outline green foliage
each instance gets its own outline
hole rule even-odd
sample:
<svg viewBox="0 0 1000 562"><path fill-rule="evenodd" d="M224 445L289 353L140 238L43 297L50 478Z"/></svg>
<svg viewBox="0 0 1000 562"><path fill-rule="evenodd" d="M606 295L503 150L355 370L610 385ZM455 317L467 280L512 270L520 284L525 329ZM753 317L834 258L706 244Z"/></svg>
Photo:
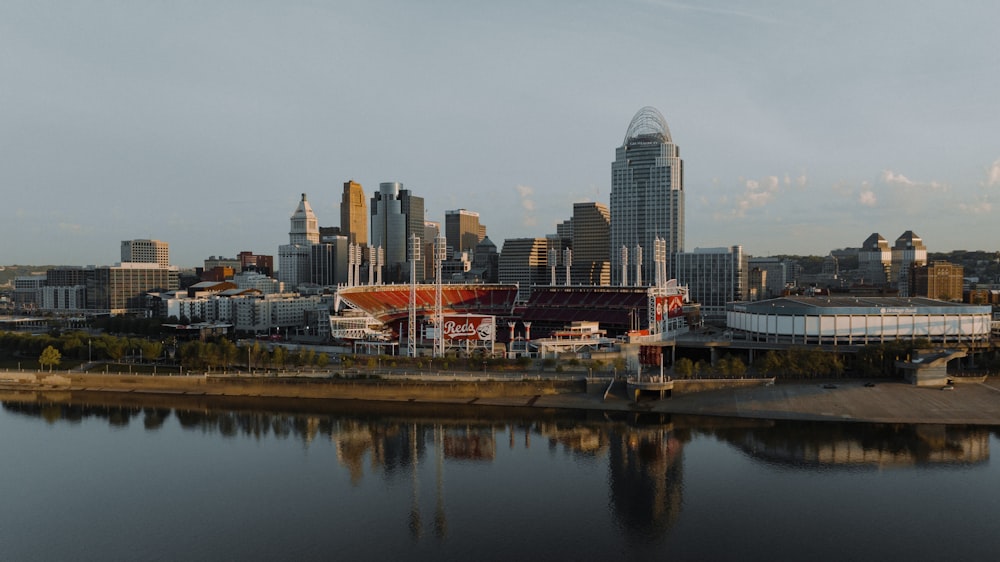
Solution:
<svg viewBox="0 0 1000 562"><path fill-rule="evenodd" d="M684 357L677 360L674 365L674 372L678 377L685 378L691 378L694 374L695 364L688 358Z"/></svg>
<svg viewBox="0 0 1000 562"><path fill-rule="evenodd" d="M317 367L321 368L325 368L330 362L330 358L328 354L324 352L320 352L316 357L315 363Z"/></svg>
<svg viewBox="0 0 1000 562"><path fill-rule="evenodd" d="M746 372L746 366L740 358L727 354L727 355L718 360L716 368L721 375L732 378L743 376Z"/></svg>
<svg viewBox="0 0 1000 562"><path fill-rule="evenodd" d="M41 353L38 360L42 368L49 367L50 373L53 367L59 365L61 361L61 354L57 349L50 345L45 348Z"/></svg>
<svg viewBox="0 0 1000 562"><path fill-rule="evenodd" d="M754 365L758 372L766 376L774 376L784 378L829 378L842 376L844 370L844 366L838 354L825 352L815 348L793 347L781 352L770 351L756 361Z"/></svg>
<svg viewBox="0 0 1000 562"><path fill-rule="evenodd" d="M281 346L276 346L271 353L271 363L278 368L284 368L286 364L290 359L288 350Z"/></svg>
<svg viewBox="0 0 1000 562"><path fill-rule="evenodd" d="M163 351L163 342L147 340L138 340L138 346L141 351L142 358L147 361L155 361L159 359Z"/></svg>

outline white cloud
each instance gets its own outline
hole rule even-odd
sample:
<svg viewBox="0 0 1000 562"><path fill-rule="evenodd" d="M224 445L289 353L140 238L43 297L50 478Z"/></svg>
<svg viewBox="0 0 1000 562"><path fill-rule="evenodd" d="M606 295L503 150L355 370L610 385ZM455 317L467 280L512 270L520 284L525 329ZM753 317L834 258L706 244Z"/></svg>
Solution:
<svg viewBox="0 0 1000 562"><path fill-rule="evenodd" d="M736 199L735 207L730 214L739 217L745 216L746 212L751 209L763 207L773 201L775 194L779 193L781 189L781 180L776 176L767 176L759 180L753 179L740 179L744 181L744 193Z"/></svg>
<svg viewBox="0 0 1000 562"><path fill-rule="evenodd" d="M515 186L520 198L521 207L526 211L534 211L535 207L535 204L532 198L534 190L530 186L519 185Z"/></svg>
<svg viewBox="0 0 1000 562"><path fill-rule="evenodd" d="M533 198L534 190L531 186L517 185L516 187L520 200L520 206L524 212L521 223L526 227L533 227L537 225L537 220L534 215L535 205Z"/></svg>
<svg viewBox="0 0 1000 562"><path fill-rule="evenodd" d="M985 183L985 187L994 187L1000 185L1000 159L998 159L987 169L987 178Z"/></svg>
<svg viewBox="0 0 1000 562"><path fill-rule="evenodd" d="M973 203L962 203L958 204L959 210L967 214L973 215L986 214L992 212L992 205L986 196L979 198Z"/></svg>
<svg viewBox="0 0 1000 562"><path fill-rule="evenodd" d="M948 185L935 181L927 182L917 182L900 173L897 173L891 170L883 170L881 176L881 181L887 185L908 188L927 188L933 191L948 191Z"/></svg>
<svg viewBox="0 0 1000 562"><path fill-rule="evenodd" d="M860 194L858 200L860 204L865 206L874 207L877 203L877 198L874 192L870 190L863 190Z"/></svg>
<svg viewBox="0 0 1000 562"><path fill-rule="evenodd" d="M903 174L898 174L890 170L882 170L881 178L883 182L890 185L912 186L917 185Z"/></svg>

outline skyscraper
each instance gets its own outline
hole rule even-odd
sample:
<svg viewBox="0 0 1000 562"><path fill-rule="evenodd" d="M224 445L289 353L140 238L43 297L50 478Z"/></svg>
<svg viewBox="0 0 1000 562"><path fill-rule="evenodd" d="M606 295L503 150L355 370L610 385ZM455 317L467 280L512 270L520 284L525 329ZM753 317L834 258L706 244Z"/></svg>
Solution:
<svg viewBox="0 0 1000 562"><path fill-rule="evenodd" d="M486 229L479 224L479 214L465 209L458 209L445 211L445 236L447 240L447 244L453 252L472 251L482 238L479 234Z"/></svg>
<svg viewBox="0 0 1000 562"><path fill-rule="evenodd" d="M679 156L679 149L673 142L665 119L655 108L646 106L637 112L630 123L623 144L616 151L616 158L612 166L612 185L610 201L610 254L612 262L611 275L613 284L635 284L636 279L622 279L622 247L626 248L630 257L627 276L635 275L636 247L642 247L642 284L652 284L655 278L654 243L657 237L666 241L667 272L673 272L669 259L684 248L684 213L683 162Z"/></svg>
<svg viewBox="0 0 1000 562"><path fill-rule="evenodd" d="M726 303L745 300L748 292L749 278L748 256L743 253L742 245L725 248L697 248L692 252L680 252L672 256L677 280L679 284L688 286L691 300L700 303L702 316L707 321L725 322L726 316Z"/></svg>
<svg viewBox="0 0 1000 562"><path fill-rule="evenodd" d="M859 268L864 282L868 284L881 287L887 283L892 261L892 253L886 240L879 233L872 233L864 242L858 254Z"/></svg>
<svg viewBox="0 0 1000 562"><path fill-rule="evenodd" d="M899 296L904 297L910 296L910 287L911 271L914 266L922 266L927 264L927 250L923 243L921 238L912 231L908 230L898 237L891 251L891 280L895 282L899 292Z"/></svg>
<svg viewBox="0 0 1000 562"><path fill-rule="evenodd" d="M498 278L500 283L518 283L518 300L528 300L533 285L547 283L547 268L548 238L522 238L506 239L498 261Z"/></svg>
<svg viewBox="0 0 1000 562"><path fill-rule="evenodd" d="M403 189L403 184L398 182L385 182L380 184L379 191L372 196L370 210L372 219L371 230L371 247L383 247L385 259L385 271L384 280L391 282L402 282L409 281L409 241L411 236L422 237L424 233L424 201L422 197L413 196L409 190ZM419 278L423 271L423 253L415 265Z"/></svg>
<svg viewBox="0 0 1000 562"><path fill-rule="evenodd" d="M279 257L278 278L288 289L293 290L300 284L309 282L311 273L310 260L311 255L310 246L319 243L319 229L318 222L306 198L306 194L303 193L300 201L290 220L289 244L279 246Z"/></svg>
<svg viewBox="0 0 1000 562"><path fill-rule="evenodd" d="M572 248L573 254L571 273L572 284L580 285L609 285L611 277L609 246L610 214L608 207L600 203L592 202L574 203L573 210Z"/></svg>
<svg viewBox="0 0 1000 562"><path fill-rule="evenodd" d="M341 219L340 230L341 234L347 237L349 242L363 245L367 245L368 239L368 210L362 185L353 181L349 181L344 183L341 205Z"/></svg>
<svg viewBox="0 0 1000 562"><path fill-rule="evenodd" d="M126 240L121 242L121 262L148 263L156 263L164 267L169 267L169 243L158 240L139 239L135 240Z"/></svg>
<svg viewBox="0 0 1000 562"><path fill-rule="evenodd" d="M304 192L299 203L291 218L290 231L289 235L291 244L298 244L302 245L311 244L319 243L319 228L317 219L311 207L306 198L306 194Z"/></svg>

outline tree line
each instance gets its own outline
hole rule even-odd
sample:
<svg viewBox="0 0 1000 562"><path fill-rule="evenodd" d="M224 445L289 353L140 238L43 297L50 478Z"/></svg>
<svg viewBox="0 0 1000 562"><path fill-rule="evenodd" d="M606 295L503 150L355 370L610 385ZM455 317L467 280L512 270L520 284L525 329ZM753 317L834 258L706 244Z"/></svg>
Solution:
<svg viewBox="0 0 1000 562"><path fill-rule="evenodd" d="M188 370L204 370L233 368L274 369L313 367L322 368L330 363L329 355L312 349L290 350L280 346L269 348L257 342L239 346L224 337L209 341L178 342L173 336L160 340L103 334L93 335L80 331L55 334L42 334L36 335L18 332L0 332L0 356L10 359L38 360L42 367L53 368L68 360L76 364L89 361L119 363L125 361L142 364L172 365Z"/></svg>

